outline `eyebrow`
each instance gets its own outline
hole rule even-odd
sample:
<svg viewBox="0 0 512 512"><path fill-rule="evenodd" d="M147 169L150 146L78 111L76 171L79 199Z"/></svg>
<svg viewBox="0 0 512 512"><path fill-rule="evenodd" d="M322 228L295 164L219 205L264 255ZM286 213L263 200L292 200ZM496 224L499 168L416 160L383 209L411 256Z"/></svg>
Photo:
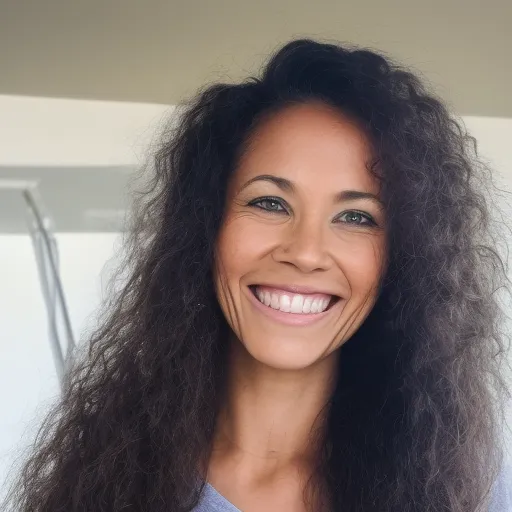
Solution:
<svg viewBox="0 0 512 512"><path fill-rule="evenodd" d="M240 190L241 191L248 187L251 183L258 181L268 181L275 184L277 186L282 190L288 192L295 192L295 187L292 182L286 179L271 175L259 175L252 178L245 183Z"/></svg>
<svg viewBox="0 0 512 512"><path fill-rule="evenodd" d="M252 178L244 184L240 190L240 192L254 182L259 181L267 181L273 183L282 190L288 192L293 193L296 188L292 182L287 179L271 175L259 175ZM383 204L379 197L372 193L354 190L345 190L335 194L335 202L339 202L362 199L369 199L379 204L382 208Z"/></svg>

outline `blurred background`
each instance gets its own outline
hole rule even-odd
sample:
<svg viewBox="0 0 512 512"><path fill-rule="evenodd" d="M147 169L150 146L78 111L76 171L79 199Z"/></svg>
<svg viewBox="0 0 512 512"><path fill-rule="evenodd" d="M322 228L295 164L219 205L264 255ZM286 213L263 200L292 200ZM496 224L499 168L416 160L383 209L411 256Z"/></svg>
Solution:
<svg viewBox="0 0 512 512"><path fill-rule="evenodd" d="M276 47L294 37L311 37L377 48L417 71L438 93L477 139L481 155L493 167L498 185L512 191L512 59L512 2L506 0L361 1L357 2L284 0L194 0L12 1L0 0L0 483L15 455L29 438L59 390L59 376L70 344L82 342L95 324L97 308L105 296L108 279L119 255L131 177L147 160L165 122L172 118L174 107L211 81L233 81L254 73ZM507 223L512 224L512 208L504 202Z"/></svg>

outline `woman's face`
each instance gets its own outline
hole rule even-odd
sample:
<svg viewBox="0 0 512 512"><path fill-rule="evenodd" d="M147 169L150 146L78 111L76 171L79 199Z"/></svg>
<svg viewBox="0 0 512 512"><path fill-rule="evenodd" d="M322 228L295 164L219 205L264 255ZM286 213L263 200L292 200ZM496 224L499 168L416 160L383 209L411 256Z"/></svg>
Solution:
<svg viewBox="0 0 512 512"><path fill-rule="evenodd" d="M215 275L219 303L233 332L253 358L271 367L285 369L300 369L316 364L337 350L361 325L376 302L386 258L385 213L380 202L378 181L367 171L372 157L369 143L361 129L338 112L321 104L303 104L288 107L262 122L253 134L228 187L226 209L217 244Z"/></svg>

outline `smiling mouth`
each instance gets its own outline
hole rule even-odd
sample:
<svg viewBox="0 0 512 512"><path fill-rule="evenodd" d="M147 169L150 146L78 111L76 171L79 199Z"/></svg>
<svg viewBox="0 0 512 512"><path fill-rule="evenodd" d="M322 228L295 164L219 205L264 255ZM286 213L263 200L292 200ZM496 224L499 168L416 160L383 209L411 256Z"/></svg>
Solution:
<svg viewBox="0 0 512 512"><path fill-rule="evenodd" d="M296 293L269 287L256 285L249 286L252 293L260 303L272 309L286 313L301 315L314 315L322 313L328 310L341 299L339 296L320 293L314 293L310 294Z"/></svg>

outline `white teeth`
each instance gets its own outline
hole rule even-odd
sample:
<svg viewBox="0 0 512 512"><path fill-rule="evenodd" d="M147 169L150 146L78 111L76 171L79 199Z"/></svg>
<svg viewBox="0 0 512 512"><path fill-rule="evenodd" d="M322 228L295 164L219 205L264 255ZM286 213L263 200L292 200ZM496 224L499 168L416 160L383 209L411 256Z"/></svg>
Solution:
<svg viewBox="0 0 512 512"><path fill-rule="evenodd" d="M291 306L291 302L290 298L286 295L281 295L279 299L280 306L279 309L284 312L290 312Z"/></svg>
<svg viewBox="0 0 512 512"><path fill-rule="evenodd" d="M294 313L302 313L303 309L304 297L300 295L294 295L291 304L291 312Z"/></svg>
<svg viewBox="0 0 512 512"><path fill-rule="evenodd" d="M312 297L307 295L297 294L293 294L282 292L273 292L256 287L255 293L260 302L271 308L289 313L300 314L313 314L322 312L326 310L330 302L330 298Z"/></svg>

